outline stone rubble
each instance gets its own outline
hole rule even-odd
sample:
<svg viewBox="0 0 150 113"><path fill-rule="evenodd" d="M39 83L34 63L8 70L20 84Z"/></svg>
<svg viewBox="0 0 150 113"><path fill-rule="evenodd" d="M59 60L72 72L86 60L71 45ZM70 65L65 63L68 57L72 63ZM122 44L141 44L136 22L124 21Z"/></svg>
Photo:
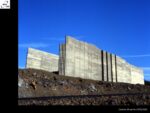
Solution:
<svg viewBox="0 0 150 113"><path fill-rule="evenodd" d="M59 105L57 104L64 105L79 105L77 104L84 105L133 105L131 104L140 105L148 105L150 102L150 95L147 95L143 93L150 93L150 85L140 85L138 84L136 85L124 83L113 83L98 81L91 80L78 78L63 76L52 73L45 71L33 69L19 69L18 76L18 98L35 97L59 96L74 95L98 95L105 94L136 93L142 93L144 94L140 96L139 95L135 96L117 96L97 98L74 98L70 99L70 98L59 100L51 99L46 101L42 101L42 100L32 102L32 100L27 100L23 102L23 101L18 100L20 105L24 103L26 105L32 104L51 105Z"/></svg>

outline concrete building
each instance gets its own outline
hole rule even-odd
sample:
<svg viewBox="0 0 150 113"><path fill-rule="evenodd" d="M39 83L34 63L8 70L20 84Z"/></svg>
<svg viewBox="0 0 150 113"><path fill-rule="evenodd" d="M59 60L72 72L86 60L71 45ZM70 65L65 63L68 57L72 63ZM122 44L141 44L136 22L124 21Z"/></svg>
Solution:
<svg viewBox="0 0 150 113"><path fill-rule="evenodd" d="M60 44L59 55L59 56L45 52L30 48L28 50L27 60L27 64L26 67L29 68L33 68L40 69L52 72L53 71L58 71L60 75L76 77L80 77L80 78L96 80L101 81L116 82L120 82L134 84L144 84L144 79L143 70L130 64L120 57L100 49L93 45L82 41L76 40L75 38L68 36L66 36L66 40L64 44Z"/></svg>

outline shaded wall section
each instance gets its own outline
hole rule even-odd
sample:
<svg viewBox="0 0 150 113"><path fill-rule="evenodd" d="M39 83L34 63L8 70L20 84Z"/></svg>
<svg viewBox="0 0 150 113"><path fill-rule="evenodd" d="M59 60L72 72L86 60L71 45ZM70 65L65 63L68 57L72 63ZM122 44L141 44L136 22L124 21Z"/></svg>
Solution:
<svg viewBox="0 0 150 113"><path fill-rule="evenodd" d="M48 53L46 52L31 48L28 48L27 59L26 64L26 68L42 69L43 70L51 72L56 71L58 71L58 61L59 57L57 55Z"/></svg>
<svg viewBox="0 0 150 113"><path fill-rule="evenodd" d="M108 81L108 73L107 62L106 51L102 51L103 53L102 57L103 55L102 59L103 57L103 64L102 62L103 68L103 75L102 75L104 79L103 81Z"/></svg>

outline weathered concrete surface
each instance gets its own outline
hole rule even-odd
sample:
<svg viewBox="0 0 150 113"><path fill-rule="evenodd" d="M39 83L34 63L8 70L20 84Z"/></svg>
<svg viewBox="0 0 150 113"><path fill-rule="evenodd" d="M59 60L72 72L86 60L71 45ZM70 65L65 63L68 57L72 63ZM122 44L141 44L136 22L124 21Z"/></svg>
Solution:
<svg viewBox="0 0 150 113"><path fill-rule="evenodd" d="M125 62L124 65L124 73L125 83L131 83L131 75L132 77L131 72L131 67L129 63Z"/></svg>
<svg viewBox="0 0 150 113"><path fill-rule="evenodd" d="M133 66L120 57L100 49L91 44L89 44L85 42L77 40L72 37L68 36L66 36L66 40L65 44L61 44L59 48L59 56L31 48L28 49L27 62L26 66L27 68L31 68L40 69L52 72L53 71L59 71L59 75L63 75L76 77L80 77L82 78L95 80L113 82L121 82L135 84L144 84L144 79L143 70L137 67Z"/></svg>
<svg viewBox="0 0 150 113"><path fill-rule="evenodd" d="M66 43L61 45L60 46L59 73L61 75L71 76L75 77L79 77L83 78L103 81L116 82L132 83L134 84L138 83L140 84L144 84L144 82L143 73L141 69L137 68L133 68L133 66L128 63L123 59L120 57L107 52L99 49L93 45L88 43L77 40L72 37L68 36L66 36Z"/></svg>
<svg viewBox="0 0 150 113"><path fill-rule="evenodd" d="M111 82L112 80L112 72L111 61L111 57L110 53L107 52L107 59L108 71L108 81Z"/></svg>
<svg viewBox="0 0 150 113"><path fill-rule="evenodd" d="M67 36L66 39L65 50L59 49L61 50L60 55L65 53L65 62L63 62L60 68L60 70L62 69L62 67L65 67L65 71L64 74L61 70L60 72L60 74L70 76L85 78L90 79L98 80L102 80L102 71L101 54L101 50L90 44L80 41L76 40L69 36ZM59 46L62 48L63 45ZM61 62L62 59L60 59ZM63 57L59 57L61 58Z"/></svg>
<svg viewBox="0 0 150 113"><path fill-rule="evenodd" d="M60 48L59 53L60 51L59 56L59 64L58 69L59 67L58 71L59 69L59 74L62 75L66 74L65 73L65 64L64 66L65 60L65 45L63 43L61 46L60 44Z"/></svg>
<svg viewBox="0 0 150 113"><path fill-rule="evenodd" d="M26 68L30 68L39 69L45 70L50 72L54 71L58 71L58 61L59 57L57 55L48 53L46 52L31 48L28 48L27 60L26 67Z"/></svg>
<svg viewBox="0 0 150 113"><path fill-rule="evenodd" d="M135 84L144 84L144 77L143 70L128 63L123 59L117 56L117 73L118 77L117 75L118 82L121 82Z"/></svg>
<svg viewBox="0 0 150 113"><path fill-rule="evenodd" d="M106 55L106 51L103 51L103 68L104 76L103 74L104 78L104 81L108 81L107 74L107 62Z"/></svg>
<svg viewBox="0 0 150 113"><path fill-rule="evenodd" d="M115 56L116 55L112 54L112 72L113 82L117 82L116 79L116 67L115 60Z"/></svg>
<svg viewBox="0 0 150 113"><path fill-rule="evenodd" d="M144 84L144 81L143 70L139 68L132 65L131 66L131 83L134 84Z"/></svg>
<svg viewBox="0 0 150 113"><path fill-rule="evenodd" d="M125 67L125 60L121 58L118 56L116 56L117 64L117 76L118 82L126 82L126 80L125 71L129 71L130 70L125 70L124 65Z"/></svg>

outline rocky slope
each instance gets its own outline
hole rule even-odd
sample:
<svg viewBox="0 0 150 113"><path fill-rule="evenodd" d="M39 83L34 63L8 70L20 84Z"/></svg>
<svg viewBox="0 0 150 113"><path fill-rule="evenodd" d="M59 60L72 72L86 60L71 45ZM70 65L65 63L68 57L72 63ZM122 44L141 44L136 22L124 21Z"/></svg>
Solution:
<svg viewBox="0 0 150 113"><path fill-rule="evenodd" d="M57 96L78 95L93 95L112 94L133 93L143 93L142 95L118 96L106 96L96 97L88 98L90 97L80 98L81 97L75 98L76 97L68 98L55 99L37 100L30 99L28 100L18 100L18 104L21 105L35 105L33 104L42 105L88 105L109 105L126 105L130 104L137 105L149 105L150 103L150 94L146 94L146 93L150 93L150 86L148 85L141 85L137 84L137 85L122 83L113 83L98 81L84 79L71 77L63 76L57 74L35 69L19 69L18 76L18 98L37 97Z"/></svg>

